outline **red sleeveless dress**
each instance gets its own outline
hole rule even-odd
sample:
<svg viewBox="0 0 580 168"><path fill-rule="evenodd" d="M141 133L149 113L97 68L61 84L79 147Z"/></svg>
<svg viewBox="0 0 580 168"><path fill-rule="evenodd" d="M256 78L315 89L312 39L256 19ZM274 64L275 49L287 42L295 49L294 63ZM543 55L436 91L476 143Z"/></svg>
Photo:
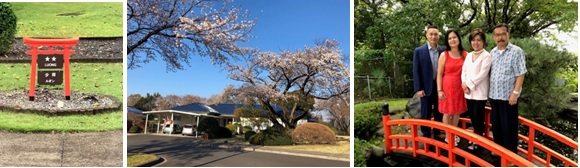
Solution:
<svg viewBox="0 0 580 168"><path fill-rule="evenodd" d="M461 85L461 77L462 67L467 53L463 50L463 57L458 59L452 58L448 51L444 51L446 60L444 66L444 71L442 79L442 90L447 98L444 100L439 99L439 111L444 114L459 114L463 113L467 111L466 102L463 91Z"/></svg>

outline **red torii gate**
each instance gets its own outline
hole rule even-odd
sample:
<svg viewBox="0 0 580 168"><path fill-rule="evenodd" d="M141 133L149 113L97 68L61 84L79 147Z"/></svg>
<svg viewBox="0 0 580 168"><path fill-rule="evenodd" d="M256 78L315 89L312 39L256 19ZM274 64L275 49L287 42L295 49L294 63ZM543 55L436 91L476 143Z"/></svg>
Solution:
<svg viewBox="0 0 580 168"><path fill-rule="evenodd" d="M75 53L75 51L70 49L70 47L75 46L79 39L78 37L63 39L37 39L25 37L24 36L23 40L25 44L32 47L32 49L25 52L32 56L31 65L30 81L29 100L34 101L35 92L36 78L37 62L38 54L42 54L46 55L53 54L64 55L64 86L65 96L66 100L70 100L70 60L69 62L70 55ZM55 50L52 48L56 46L62 46L64 50ZM48 50L38 50L42 46L48 46Z"/></svg>

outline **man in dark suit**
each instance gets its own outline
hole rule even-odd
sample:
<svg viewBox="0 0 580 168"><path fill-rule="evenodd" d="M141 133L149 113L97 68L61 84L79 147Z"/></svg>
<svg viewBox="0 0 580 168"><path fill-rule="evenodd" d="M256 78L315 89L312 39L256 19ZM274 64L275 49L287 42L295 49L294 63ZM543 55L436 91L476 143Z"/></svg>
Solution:
<svg viewBox="0 0 580 168"><path fill-rule="evenodd" d="M442 121L442 115L438 110L438 98L436 81L437 65L439 55L444 51L443 47L439 46L437 43L439 39L439 29L435 26L431 25L427 27L426 36L428 40L428 44L419 47L414 50L413 61L413 72L414 92L420 97L421 105L421 118L430 120L433 116L436 121ZM424 137L432 137L431 131L431 127L420 127ZM438 129L433 129L433 138L444 138Z"/></svg>

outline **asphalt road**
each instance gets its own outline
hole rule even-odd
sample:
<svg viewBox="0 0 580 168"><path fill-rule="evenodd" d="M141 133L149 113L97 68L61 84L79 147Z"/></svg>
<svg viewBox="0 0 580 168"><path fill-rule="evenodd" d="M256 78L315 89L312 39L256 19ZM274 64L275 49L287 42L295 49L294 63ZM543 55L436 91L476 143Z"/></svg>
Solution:
<svg viewBox="0 0 580 168"><path fill-rule="evenodd" d="M139 152L153 154L166 158L166 162L157 166L164 167L191 167L195 166L214 167L283 167L349 167L349 162L331 160L314 158L290 155L286 155L264 152L246 151L238 147L228 148L220 148L217 146L224 143L209 143L189 137L185 138L178 134L174 137L149 135L133 135L127 137L127 151L131 153Z"/></svg>

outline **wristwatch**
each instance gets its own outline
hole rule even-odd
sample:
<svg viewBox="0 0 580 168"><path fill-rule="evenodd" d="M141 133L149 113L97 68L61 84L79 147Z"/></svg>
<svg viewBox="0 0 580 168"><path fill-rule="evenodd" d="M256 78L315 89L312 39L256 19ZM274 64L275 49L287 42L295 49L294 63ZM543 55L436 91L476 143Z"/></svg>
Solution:
<svg viewBox="0 0 580 168"><path fill-rule="evenodd" d="M515 90L511 93L518 95L521 93L519 91L515 91Z"/></svg>

